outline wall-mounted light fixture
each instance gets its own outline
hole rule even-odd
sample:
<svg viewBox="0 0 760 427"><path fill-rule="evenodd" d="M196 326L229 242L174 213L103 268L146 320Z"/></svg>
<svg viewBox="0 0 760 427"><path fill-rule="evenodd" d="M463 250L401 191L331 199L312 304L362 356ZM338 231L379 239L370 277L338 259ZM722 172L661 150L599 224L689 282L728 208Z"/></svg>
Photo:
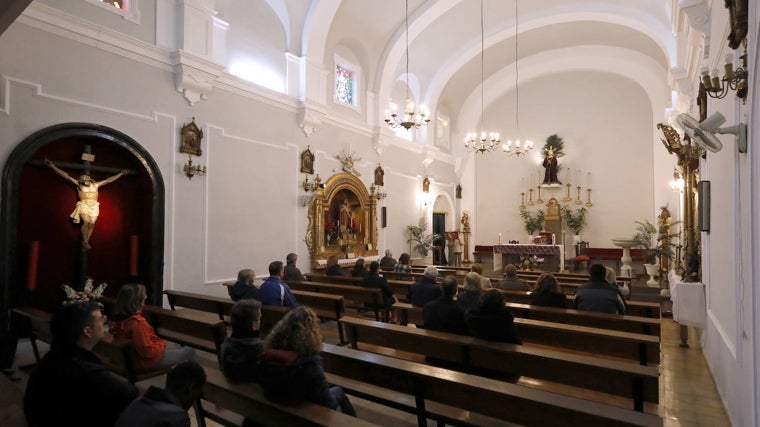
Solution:
<svg viewBox="0 0 760 427"><path fill-rule="evenodd" d="M197 175L202 176L206 175L207 171L207 167L204 165L193 165L192 156L189 156L188 161L184 166L183 170L186 176L190 179Z"/></svg>
<svg viewBox="0 0 760 427"><path fill-rule="evenodd" d="M724 76L720 79L717 69L714 69L711 76L706 66L701 71L702 83L708 96L712 98L721 99L725 97L729 90L735 91L737 97L746 102L746 98L748 91L747 47L745 38L743 45L744 45L744 52L740 57L740 67L733 69L733 54L726 54L726 62L724 66Z"/></svg>
<svg viewBox="0 0 760 427"><path fill-rule="evenodd" d="M308 175L307 175L302 183L302 186L305 192L311 192L315 191L320 188L324 188L324 183L322 183L321 179L318 174L313 182L309 182Z"/></svg>
<svg viewBox="0 0 760 427"><path fill-rule="evenodd" d="M378 200L385 199L383 198L387 197L387 193L381 191L382 186L376 186L375 184L371 184L370 189L370 194L374 194Z"/></svg>

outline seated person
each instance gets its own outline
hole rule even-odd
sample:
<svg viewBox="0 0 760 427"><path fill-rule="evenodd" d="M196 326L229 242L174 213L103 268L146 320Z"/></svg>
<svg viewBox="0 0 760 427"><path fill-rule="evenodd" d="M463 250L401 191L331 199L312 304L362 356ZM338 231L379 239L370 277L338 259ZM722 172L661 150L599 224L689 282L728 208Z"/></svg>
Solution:
<svg viewBox="0 0 760 427"><path fill-rule="evenodd" d="M261 286L259 292L262 305L283 306L293 308L298 306L295 298L290 288L282 279L284 272L284 267L282 261L273 261L268 268L270 276Z"/></svg>
<svg viewBox="0 0 760 427"><path fill-rule="evenodd" d="M505 278L497 283L496 288L507 290L530 291L531 289L530 285L525 281L517 277L517 268L512 264L507 264L504 269L505 274Z"/></svg>
<svg viewBox="0 0 760 427"><path fill-rule="evenodd" d="M391 250L387 249L385 251L385 256L381 259L380 264L381 269L393 269L395 266L397 262L395 258L393 258Z"/></svg>
<svg viewBox="0 0 760 427"><path fill-rule="evenodd" d="M231 310L230 320L232 331L231 335L225 340L220 350L220 355L222 370L225 376L236 381L256 381L258 377L258 358L263 349L263 343L260 338L261 304L254 300L243 300L236 303Z"/></svg>
<svg viewBox="0 0 760 427"><path fill-rule="evenodd" d="M483 273L483 265L480 263L472 263L470 271L473 272L474 272L480 275L484 274Z"/></svg>
<svg viewBox="0 0 760 427"><path fill-rule="evenodd" d="M203 387L206 381L206 375L202 367L197 362L182 362L173 368L167 375L164 389L151 385L144 395L130 404L117 421L116 427L130 427L134 426L149 427L184 427L190 425L190 419L187 411L202 395Z"/></svg>
<svg viewBox="0 0 760 427"><path fill-rule="evenodd" d="M301 272L296 266L298 256L294 253L289 253L286 257L286 265L284 271L283 280L287 282L292 280L301 281L306 281L306 279Z"/></svg>
<svg viewBox="0 0 760 427"><path fill-rule="evenodd" d="M382 290L383 302L383 309L387 310L391 310L392 305L397 301L390 286L385 278L379 275L379 263L375 261L370 263L370 269L367 275L361 284L361 286L369 288L378 288Z"/></svg>
<svg viewBox="0 0 760 427"><path fill-rule="evenodd" d="M422 307L429 302L434 300L441 295L441 288L437 285L436 280L439 271L433 266L429 266L425 268L422 278L421 276L411 287L410 294L411 305L415 306Z"/></svg>
<svg viewBox="0 0 760 427"><path fill-rule="evenodd" d="M576 292L574 302L574 308L579 310L591 311L614 314L625 314L625 304L619 289L616 285L610 285L606 280L606 267L600 264L592 264L589 269L590 281L580 286Z"/></svg>
<svg viewBox="0 0 760 427"><path fill-rule="evenodd" d="M98 302L93 301L67 304L55 312L50 323L52 338L51 347L30 375L24 397L24 413L29 426L82 426L86 427L113 426L119 415L138 395L136 387L110 371L92 351L95 346L105 336L104 324L107 319L101 312Z"/></svg>
<svg viewBox="0 0 760 427"><path fill-rule="evenodd" d="M128 283L119 288L113 314L113 319L110 323L110 333L117 338L124 338L132 340L135 353L135 363L138 371L143 372L151 370L165 369L184 361L195 361L195 349L177 345L167 346L167 342L158 337L149 323L142 315L142 311L146 298L146 287L140 284Z"/></svg>
<svg viewBox="0 0 760 427"><path fill-rule="evenodd" d="M356 416L355 411L342 388L335 386L331 388L325 377L320 354L322 347L322 338L319 327L319 320L309 307L301 306L288 312L274 327L265 340L265 350L261 355L259 368L260 382L268 399L283 403L290 399L303 400L308 401Z"/></svg>
<svg viewBox="0 0 760 427"><path fill-rule="evenodd" d="M522 343L516 332L514 324L514 318L511 312L505 307L503 297L500 291L495 289L490 289L483 292L475 309L465 313L465 321L469 329L470 334L475 337L491 341L505 342L518 344Z"/></svg>
<svg viewBox="0 0 760 427"><path fill-rule="evenodd" d="M469 272L465 277L463 287L463 292L459 293L457 300L457 304L464 313L472 309L476 308L482 292L482 284L479 273Z"/></svg>
<svg viewBox="0 0 760 427"><path fill-rule="evenodd" d="M453 299L457 295L458 285L456 278L452 277L446 277L441 285L442 295L436 299L426 304L423 309L423 316L424 328L432 330L458 334L467 334L468 330L464 320L464 312Z"/></svg>
<svg viewBox="0 0 760 427"><path fill-rule="evenodd" d="M355 265L351 271L351 276L354 277L362 278L362 279L367 275L367 271L364 265L365 261L363 258L359 258L358 260L357 258Z"/></svg>
<svg viewBox="0 0 760 427"><path fill-rule="evenodd" d="M482 276L480 276L481 286L482 290L494 288L491 281L490 278Z"/></svg>
<svg viewBox="0 0 760 427"><path fill-rule="evenodd" d="M230 288L229 292L230 296L233 301L238 301L242 299L259 299L259 290L254 286L255 274L254 270L250 269L243 269L238 274L237 282Z"/></svg>
<svg viewBox="0 0 760 427"><path fill-rule="evenodd" d="M348 275L344 269L338 264L338 259L337 255L331 255L327 260L327 266L325 270L325 275L330 276L346 276Z"/></svg>
<svg viewBox="0 0 760 427"><path fill-rule="evenodd" d="M411 273L410 259L410 255L406 253L402 253L399 258L398 262L394 267L394 272L407 273Z"/></svg>
<svg viewBox="0 0 760 427"><path fill-rule="evenodd" d="M623 296L624 300L630 295L630 289L624 282L622 285L617 282L616 278L616 274L615 270L610 267L606 267L606 280L609 284L616 285Z"/></svg>
<svg viewBox="0 0 760 427"><path fill-rule="evenodd" d="M530 295L530 304L533 305L554 307L566 309L567 307L567 298L565 294L561 292L558 281L552 273L544 273L536 280L536 288Z"/></svg>

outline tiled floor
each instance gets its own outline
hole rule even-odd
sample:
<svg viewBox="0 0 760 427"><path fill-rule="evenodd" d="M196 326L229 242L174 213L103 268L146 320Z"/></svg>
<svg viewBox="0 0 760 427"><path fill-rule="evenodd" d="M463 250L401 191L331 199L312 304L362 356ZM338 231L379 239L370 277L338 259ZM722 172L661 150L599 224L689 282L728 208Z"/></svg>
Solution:
<svg viewBox="0 0 760 427"><path fill-rule="evenodd" d="M731 426L698 343L698 330L690 329L690 348L679 348L679 326L670 319L662 319L663 325L662 330L661 401L659 411L664 420L665 427L688 426ZM416 418L412 415L384 407L352 397L353 402L360 418L382 425L392 426L417 426ZM21 341L16 362L17 366L30 363L33 359L28 341ZM327 343L334 343L338 342L335 325L332 321L322 324ZM0 420L9 415L18 416L19 407L0 407ZM22 391L28 375L25 371L16 369L14 376L20 377L20 381L13 385ZM210 426L217 425L209 421Z"/></svg>

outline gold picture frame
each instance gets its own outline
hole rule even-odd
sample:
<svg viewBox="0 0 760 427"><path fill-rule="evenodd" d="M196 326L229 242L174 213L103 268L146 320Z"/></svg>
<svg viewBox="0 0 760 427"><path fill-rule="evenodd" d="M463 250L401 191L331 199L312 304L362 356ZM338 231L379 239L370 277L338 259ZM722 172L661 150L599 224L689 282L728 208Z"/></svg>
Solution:
<svg viewBox="0 0 760 427"><path fill-rule="evenodd" d="M310 150L310 146L306 146L308 147L301 153L301 160L300 171L301 173L312 174L314 173L314 164L315 158L314 154Z"/></svg>
<svg viewBox="0 0 760 427"><path fill-rule="evenodd" d="M198 156L202 155L201 143L203 136L203 132L196 124L193 117L191 122L182 126L181 131L181 139L180 152Z"/></svg>

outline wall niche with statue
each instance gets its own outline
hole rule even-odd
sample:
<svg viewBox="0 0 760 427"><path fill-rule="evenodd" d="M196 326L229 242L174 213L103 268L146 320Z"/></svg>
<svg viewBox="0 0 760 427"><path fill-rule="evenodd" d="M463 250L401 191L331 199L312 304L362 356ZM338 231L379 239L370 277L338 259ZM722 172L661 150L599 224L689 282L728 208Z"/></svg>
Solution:
<svg viewBox="0 0 760 427"><path fill-rule="evenodd" d="M340 259L351 259L378 255L376 217L377 199L373 185L370 192L358 177L350 173L338 173L329 178L325 183L323 188L318 188L308 210L309 224L305 241L310 251L313 269L321 269L325 267L327 258L335 254Z"/></svg>

